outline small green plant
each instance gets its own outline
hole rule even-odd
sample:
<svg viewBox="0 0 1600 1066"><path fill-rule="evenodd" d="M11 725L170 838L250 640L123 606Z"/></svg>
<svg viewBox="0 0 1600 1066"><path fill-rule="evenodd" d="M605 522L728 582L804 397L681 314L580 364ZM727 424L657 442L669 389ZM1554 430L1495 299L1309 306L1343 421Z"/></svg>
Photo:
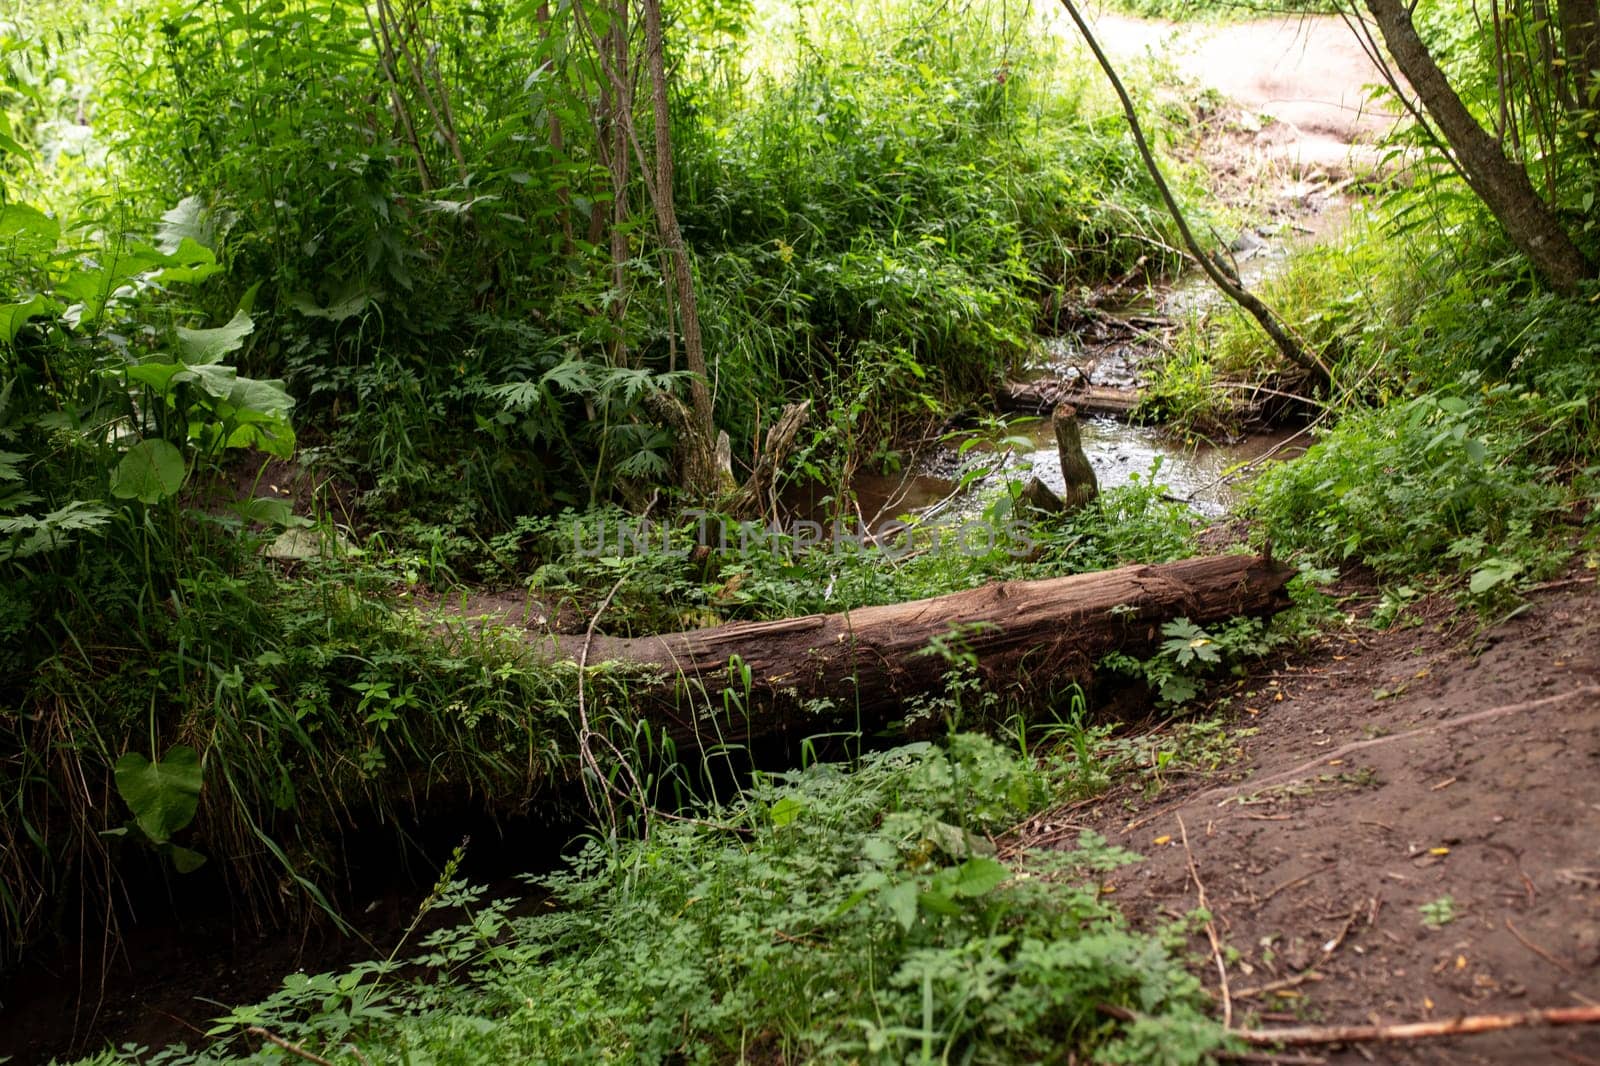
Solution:
<svg viewBox="0 0 1600 1066"><path fill-rule="evenodd" d="M1163 705L1176 708L1195 699L1207 679L1223 666L1245 657L1258 657L1281 639L1268 634L1265 624L1255 619L1237 619L1209 632L1182 617L1163 624L1161 630L1164 639L1151 656L1142 660L1120 652L1111 653L1101 660L1101 666L1139 678L1151 687Z"/></svg>
<svg viewBox="0 0 1600 1066"><path fill-rule="evenodd" d="M1452 896L1447 894L1436 899L1420 905L1418 909L1424 926L1431 929L1438 929L1453 922L1456 917L1456 905Z"/></svg>

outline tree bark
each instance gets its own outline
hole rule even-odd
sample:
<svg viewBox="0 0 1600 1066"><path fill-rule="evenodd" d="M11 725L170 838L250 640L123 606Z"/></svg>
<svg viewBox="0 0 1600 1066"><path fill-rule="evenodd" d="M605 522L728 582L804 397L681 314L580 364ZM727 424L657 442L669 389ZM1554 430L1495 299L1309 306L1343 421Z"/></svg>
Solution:
<svg viewBox="0 0 1600 1066"><path fill-rule="evenodd" d="M682 336L686 365L691 374L690 389L691 432L700 438L683 449L690 455L715 454L714 418L691 263L676 215L673 190L674 166L661 8L660 0L642 0L646 34L646 59L652 90L655 177L652 190L660 237L672 263L672 284L677 321ZM715 495L720 487L720 476L713 461L706 469L687 463L682 470L682 487L701 498Z"/></svg>
<svg viewBox="0 0 1600 1066"><path fill-rule="evenodd" d="M1573 242L1549 206L1539 197L1525 171L1506 156L1498 142L1471 115L1418 35L1405 0L1365 0L1392 56L1456 156L1465 179L1502 225L1510 239L1554 290L1568 294L1576 292L1580 283L1594 276L1595 268Z"/></svg>
<svg viewBox="0 0 1600 1066"><path fill-rule="evenodd" d="M1600 5L1594 0L1559 0L1558 11L1563 51L1565 55L1566 69L1572 80L1573 110L1593 112L1597 103L1591 96L1595 71L1600 65L1600 29L1596 26L1600 18ZM1593 147L1594 136L1588 139ZM1589 128L1593 132L1592 122Z"/></svg>
<svg viewBox="0 0 1600 1066"><path fill-rule="evenodd" d="M989 689L1043 692L1053 685L1090 679L1096 661L1111 650L1146 650L1160 640L1160 624L1181 616L1203 626L1242 614L1267 614L1288 604L1283 588L1294 572L1261 557L1232 555L1200 558L1029 582L1008 582L914 602L768 622L737 622L700 630L642 638L564 636L540 638L536 646L549 657L640 666L656 680L634 688L647 717L660 733L681 745L809 736L840 726L872 732L906 712L917 696L939 693L952 664L929 648L935 640L973 660Z"/></svg>
<svg viewBox="0 0 1600 1066"><path fill-rule="evenodd" d="M1076 511L1091 502L1099 493L1097 478L1083 448L1077 410L1070 403L1061 403L1052 412L1052 427L1057 444L1058 456L1064 480L1063 509L1067 512Z"/></svg>

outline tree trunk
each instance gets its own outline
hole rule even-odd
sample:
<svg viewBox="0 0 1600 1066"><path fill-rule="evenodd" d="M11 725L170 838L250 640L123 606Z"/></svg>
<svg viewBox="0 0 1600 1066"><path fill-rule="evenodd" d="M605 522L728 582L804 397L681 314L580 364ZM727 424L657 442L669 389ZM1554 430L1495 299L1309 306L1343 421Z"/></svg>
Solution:
<svg viewBox="0 0 1600 1066"><path fill-rule="evenodd" d="M707 363L705 359L691 263L676 215L673 192L673 153L660 0L642 0L646 33L646 61L651 82L654 119L654 152L655 174L652 190L661 241L671 259L676 315L684 346L685 361L690 372L690 432L701 439L685 443L684 451L691 456L715 453L715 433ZM723 486L714 462L704 469L693 463L683 464L681 486L696 496L711 497Z"/></svg>
<svg viewBox="0 0 1600 1066"><path fill-rule="evenodd" d="M540 638L548 655L591 663L617 662L658 671L659 681L639 686L644 713L658 731L681 745L813 735L840 726L872 732L907 712L916 697L940 692L952 663L933 650L936 640L962 657L970 656L990 690L1047 692L1052 685L1090 679L1095 662L1111 650L1142 651L1160 641L1160 624L1181 616L1197 624L1215 623L1241 614L1266 614L1288 605L1282 589L1294 572L1261 557L1229 555L1026 582L1007 582L914 602L768 622L742 622L648 638L594 637L584 656L585 636ZM721 712L726 705L740 709L736 721Z"/></svg>
<svg viewBox="0 0 1600 1066"><path fill-rule="evenodd" d="M1581 282L1594 276L1594 267L1572 241L1549 206L1538 195L1524 170L1506 156L1498 142L1473 119L1418 35L1405 0L1366 0L1391 55L1447 141L1469 185L1496 217L1512 241L1553 288L1562 293L1573 294Z"/></svg>
<svg viewBox="0 0 1600 1066"><path fill-rule="evenodd" d="M1559 0L1558 11L1563 52L1565 53L1566 69L1572 80L1573 109L1580 112L1593 112L1598 102L1590 97L1595 71L1600 65L1600 29L1596 26L1600 18L1600 5L1594 0ZM1594 147L1594 136L1587 140ZM1594 126L1591 120L1588 128L1593 132Z"/></svg>

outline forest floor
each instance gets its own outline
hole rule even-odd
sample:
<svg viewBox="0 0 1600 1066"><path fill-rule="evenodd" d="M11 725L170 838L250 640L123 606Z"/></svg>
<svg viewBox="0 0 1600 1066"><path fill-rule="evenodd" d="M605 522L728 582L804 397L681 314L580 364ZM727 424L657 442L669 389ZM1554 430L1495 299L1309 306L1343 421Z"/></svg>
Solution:
<svg viewBox="0 0 1600 1066"><path fill-rule="evenodd" d="M1515 618L1484 626L1442 594L1422 598L1386 630L1363 625L1378 600L1370 587L1350 587L1351 621L1308 650L1263 664L1229 690L1231 761L1214 771L1178 771L1153 790L1148 773L1127 780L1094 800L1040 817L1019 829L1012 846L1072 845L1085 829L1147 857L1106 882L1137 926L1154 928L1194 909L1202 884L1226 965L1233 1017L1266 1025L1390 1023L1600 1003L1600 627L1600 589L1592 558L1532 595ZM1600 1027L1521 1030L1408 1046L1377 1044L1374 1062L1600 1062ZM1196 968L1221 1002L1216 962L1205 933L1193 938ZM1329 1059L1362 1062L1358 1048Z"/></svg>

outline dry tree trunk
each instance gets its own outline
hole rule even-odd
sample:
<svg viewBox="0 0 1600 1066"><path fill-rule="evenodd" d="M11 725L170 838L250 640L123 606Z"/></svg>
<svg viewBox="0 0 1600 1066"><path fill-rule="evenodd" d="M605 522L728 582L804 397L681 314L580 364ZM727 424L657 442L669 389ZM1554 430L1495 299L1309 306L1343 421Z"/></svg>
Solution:
<svg viewBox="0 0 1600 1066"><path fill-rule="evenodd" d="M1365 0L1392 56L1452 150L1466 181L1502 225L1510 239L1555 290L1568 294L1576 292L1581 282L1595 276L1595 268L1573 242L1550 207L1538 196L1525 170L1507 157L1499 144L1470 114L1419 36L1405 0Z"/></svg>
<svg viewBox="0 0 1600 1066"><path fill-rule="evenodd" d="M1052 423L1065 489L1062 499L1063 509L1068 512L1076 511L1094 500L1099 494L1097 478L1083 448L1076 409L1070 403L1061 403L1052 412Z"/></svg>

